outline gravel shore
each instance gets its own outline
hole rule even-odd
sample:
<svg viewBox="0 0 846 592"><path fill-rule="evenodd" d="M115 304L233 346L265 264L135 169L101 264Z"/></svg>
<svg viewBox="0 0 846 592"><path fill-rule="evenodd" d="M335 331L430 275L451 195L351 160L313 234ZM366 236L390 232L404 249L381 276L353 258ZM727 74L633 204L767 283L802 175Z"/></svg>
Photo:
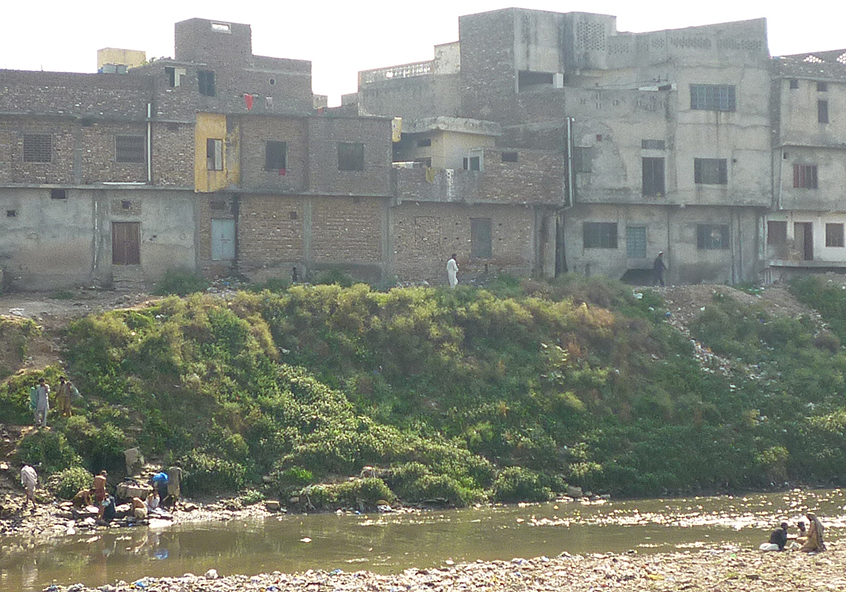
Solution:
<svg viewBox="0 0 846 592"><path fill-rule="evenodd" d="M824 554L808 555L797 552L769 553L731 547L656 555L599 555L577 556L563 555L555 558L515 559L507 561L459 564L427 569L409 569L395 575L381 575L368 572L311 571L295 574L276 572L268 574L219 576L212 570L203 575L186 574L176 578L149 578L88 589L80 584L47 588L52 592L125 592L143 590L150 592L244 592L295 592L308 591L361 592L518 591L540 591L595 592L609 590L641 591L764 592L792 592L798 590L846 590L846 545L834 541Z"/></svg>

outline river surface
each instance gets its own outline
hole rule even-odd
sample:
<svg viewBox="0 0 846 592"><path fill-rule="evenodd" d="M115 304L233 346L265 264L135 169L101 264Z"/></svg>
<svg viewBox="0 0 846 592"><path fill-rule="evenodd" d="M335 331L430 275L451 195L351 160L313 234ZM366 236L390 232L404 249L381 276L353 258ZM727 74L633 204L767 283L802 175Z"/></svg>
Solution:
<svg viewBox="0 0 846 592"><path fill-rule="evenodd" d="M508 560L512 558L612 552L659 553L690 549L713 548L728 544L752 547L766 541L771 530L788 520L791 534L796 534L796 523L808 510L816 513L826 527L826 541L846 537L846 492L840 489L731 496L639 500L598 503L561 502L406 513L357 515L345 514L285 515L218 522L204 522L121 528L80 533L22 552L9 552L13 537L0 541L5 552L0 558L0 590L40 591L54 580L61 586L79 582L91 587L123 580L131 582L145 576L180 576L188 572L200 575L214 567L221 575L303 571L313 569L393 573L408 568L442 565L445 561Z"/></svg>

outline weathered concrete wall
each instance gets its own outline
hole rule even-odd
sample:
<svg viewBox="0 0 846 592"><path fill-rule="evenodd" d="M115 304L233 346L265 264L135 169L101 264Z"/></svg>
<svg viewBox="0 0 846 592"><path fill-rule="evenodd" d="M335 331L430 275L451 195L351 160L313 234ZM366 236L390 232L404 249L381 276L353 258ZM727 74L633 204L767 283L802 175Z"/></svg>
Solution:
<svg viewBox="0 0 846 592"><path fill-rule="evenodd" d="M757 212L751 208L669 207L658 206L592 205L581 204L567 211L565 215L565 249L569 271L590 275L599 274L620 278L630 269L651 269L653 261L659 251L664 251L667 268L665 279L668 283L735 282L756 280L758 271L759 225ZM584 222L601 222L617 224L617 245L613 248L584 248ZM697 228L701 225L724 225L728 227L727 248L713 249L699 248ZM627 257L626 226L646 227L646 257L633 259Z"/></svg>
<svg viewBox="0 0 846 592"><path fill-rule="evenodd" d="M96 281L108 283L112 272L111 222L139 222L141 231L140 252L143 275L150 282L154 282L170 267L182 267L191 269L195 268L193 207L190 194L184 192L100 190L67 190L65 199L52 199L50 189L6 188L0 190L0 265L4 270L7 282L15 289L32 290L47 290L87 284Z"/></svg>

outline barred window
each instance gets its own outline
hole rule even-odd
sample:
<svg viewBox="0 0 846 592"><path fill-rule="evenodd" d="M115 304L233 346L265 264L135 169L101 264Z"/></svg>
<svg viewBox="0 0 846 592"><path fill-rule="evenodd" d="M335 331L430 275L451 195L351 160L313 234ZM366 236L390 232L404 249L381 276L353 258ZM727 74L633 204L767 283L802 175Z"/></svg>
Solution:
<svg viewBox="0 0 846 592"><path fill-rule="evenodd" d="M584 248L598 248L617 249L617 224L604 222L583 222L583 244Z"/></svg>
<svg viewBox="0 0 846 592"><path fill-rule="evenodd" d="M115 136L116 158L116 162L135 163L139 163L144 162L145 137L141 136Z"/></svg>
<svg viewBox="0 0 846 592"><path fill-rule="evenodd" d="M844 247L844 223L827 223L825 226L826 247Z"/></svg>
<svg viewBox="0 0 846 592"><path fill-rule="evenodd" d="M731 85L691 85L690 89L691 93L691 109L698 110L704 110L727 111L732 112L736 110L735 90L735 86Z"/></svg>
<svg viewBox="0 0 846 592"><path fill-rule="evenodd" d="M697 245L699 249L706 250L723 250L729 248L729 229L728 225L712 224L699 224L697 227Z"/></svg>
<svg viewBox="0 0 846 592"><path fill-rule="evenodd" d="M696 158L694 161L694 175L696 184L727 184L727 159L704 159Z"/></svg>
<svg viewBox="0 0 846 592"><path fill-rule="evenodd" d="M630 226L626 228L626 246L628 258L645 258L647 245L646 238L646 226Z"/></svg>
<svg viewBox="0 0 846 592"><path fill-rule="evenodd" d="M23 140L23 161L34 163L48 163L52 162L52 134L25 134Z"/></svg>
<svg viewBox="0 0 846 592"><path fill-rule="evenodd" d="M802 165L798 164L793 167L793 188L817 189L818 187L817 165Z"/></svg>

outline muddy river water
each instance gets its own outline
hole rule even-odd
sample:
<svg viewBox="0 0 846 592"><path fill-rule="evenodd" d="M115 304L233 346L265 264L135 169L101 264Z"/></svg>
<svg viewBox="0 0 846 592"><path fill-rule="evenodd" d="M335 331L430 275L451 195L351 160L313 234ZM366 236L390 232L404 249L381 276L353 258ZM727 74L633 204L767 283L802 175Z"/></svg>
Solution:
<svg viewBox="0 0 846 592"><path fill-rule="evenodd" d="M715 547L728 543L751 547L767 540L770 531L785 519L795 535L795 524L808 511L814 511L825 524L827 540L846 538L846 491L837 489L729 496L616 501L601 503L551 503L406 513L355 515L286 515L219 522L206 522L124 528L80 533L22 552L7 552L0 556L0 590L41 590L53 581L63 585L80 582L92 587L121 580L132 582L144 576L180 576L185 573L202 574L212 567L222 575L315 569L353 571L396 572L411 567L427 567L453 562L574 554L636 551L646 553ZM8 550L9 539L0 542Z"/></svg>

